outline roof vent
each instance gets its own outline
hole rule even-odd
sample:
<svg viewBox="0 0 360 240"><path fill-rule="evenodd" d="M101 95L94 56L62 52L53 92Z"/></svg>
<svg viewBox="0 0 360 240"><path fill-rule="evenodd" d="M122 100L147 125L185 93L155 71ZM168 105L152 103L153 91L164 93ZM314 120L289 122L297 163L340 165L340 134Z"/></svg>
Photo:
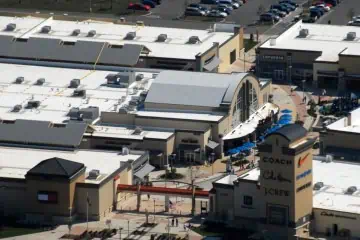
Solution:
<svg viewBox="0 0 360 240"><path fill-rule="evenodd" d="M137 126L132 134L133 135L140 135L142 132L143 131L142 128L138 127Z"/></svg>
<svg viewBox="0 0 360 240"><path fill-rule="evenodd" d="M142 81L140 80L144 79L144 74L138 74L136 77L136 81Z"/></svg>
<svg viewBox="0 0 360 240"><path fill-rule="evenodd" d="M14 31L16 28L16 24L14 23L9 23L6 27L6 31Z"/></svg>
<svg viewBox="0 0 360 240"><path fill-rule="evenodd" d="M200 42L200 40L198 36L191 36L188 41L189 44L196 44Z"/></svg>
<svg viewBox="0 0 360 240"><path fill-rule="evenodd" d="M15 81L16 84L20 84L24 82L24 77L17 77Z"/></svg>
<svg viewBox="0 0 360 240"><path fill-rule="evenodd" d="M85 97L86 95L86 90L82 89L75 89L73 93L73 96L76 97Z"/></svg>
<svg viewBox="0 0 360 240"><path fill-rule="evenodd" d="M51 30L51 26L43 26L41 29L41 33L45 33L46 34L50 32Z"/></svg>
<svg viewBox="0 0 360 240"><path fill-rule="evenodd" d="M308 36L309 34L309 29L301 29L299 33L299 36L304 38Z"/></svg>
<svg viewBox="0 0 360 240"><path fill-rule="evenodd" d="M153 79L157 77L158 75L158 73L153 73L152 76Z"/></svg>
<svg viewBox="0 0 360 240"><path fill-rule="evenodd" d="M94 30L90 30L87 35L89 37L94 37L96 35L96 31Z"/></svg>
<svg viewBox="0 0 360 240"><path fill-rule="evenodd" d="M324 185L324 183L322 182L318 182L314 184L313 189L316 190L320 190Z"/></svg>
<svg viewBox="0 0 360 240"><path fill-rule="evenodd" d="M31 108L30 109L34 108L38 108L40 105L40 101L30 100L32 101L28 101L27 108Z"/></svg>
<svg viewBox="0 0 360 240"><path fill-rule="evenodd" d="M352 41L356 39L356 32L348 32L346 38L346 40L348 40Z"/></svg>
<svg viewBox="0 0 360 240"><path fill-rule="evenodd" d="M100 170L94 169L90 171L88 177L88 179L95 180L99 177L100 173Z"/></svg>
<svg viewBox="0 0 360 240"><path fill-rule="evenodd" d="M125 37L125 40L131 40L135 39L136 36L136 32L128 32Z"/></svg>
<svg viewBox="0 0 360 240"><path fill-rule="evenodd" d="M75 29L73 30L71 35L74 36L78 36L80 33L81 32L80 29Z"/></svg>
<svg viewBox="0 0 360 240"><path fill-rule="evenodd" d="M79 87L80 83L80 79L72 79L70 82L69 88L75 88Z"/></svg>
<svg viewBox="0 0 360 240"><path fill-rule="evenodd" d="M18 112L21 111L22 107L22 105L18 104L19 105L15 105L12 111L14 112Z"/></svg>
<svg viewBox="0 0 360 240"><path fill-rule="evenodd" d="M333 160L333 156L329 154L327 154L325 158L325 162L327 163L331 163Z"/></svg>
<svg viewBox="0 0 360 240"><path fill-rule="evenodd" d="M357 187L355 186L351 186L347 189L346 194L350 194L350 195L356 192L357 191Z"/></svg>
<svg viewBox="0 0 360 240"><path fill-rule="evenodd" d="M40 78L36 81L36 85L43 85L45 82L45 78Z"/></svg>
<svg viewBox="0 0 360 240"><path fill-rule="evenodd" d="M167 39L167 34L161 34L159 35L158 36L157 41L160 42L165 42Z"/></svg>
<svg viewBox="0 0 360 240"><path fill-rule="evenodd" d="M71 108L68 114L68 115L70 118L70 120L78 120L78 119L80 115L80 109L78 108L72 107L74 108Z"/></svg>
<svg viewBox="0 0 360 240"><path fill-rule="evenodd" d="M275 46L276 44L276 38L270 38L270 46Z"/></svg>
<svg viewBox="0 0 360 240"><path fill-rule="evenodd" d="M123 147L122 150L122 155L129 155L130 152L128 148L127 147Z"/></svg>

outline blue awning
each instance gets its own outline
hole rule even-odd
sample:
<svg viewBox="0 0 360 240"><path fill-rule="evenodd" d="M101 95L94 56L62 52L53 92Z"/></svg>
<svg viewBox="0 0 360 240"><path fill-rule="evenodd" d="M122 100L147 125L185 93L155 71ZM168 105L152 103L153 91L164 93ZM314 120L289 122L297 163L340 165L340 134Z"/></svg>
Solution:
<svg viewBox="0 0 360 240"><path fill-rule="evenodd" d="M292 111L288 109L285 109L280 112L282 113L291 113Z"/></svg>

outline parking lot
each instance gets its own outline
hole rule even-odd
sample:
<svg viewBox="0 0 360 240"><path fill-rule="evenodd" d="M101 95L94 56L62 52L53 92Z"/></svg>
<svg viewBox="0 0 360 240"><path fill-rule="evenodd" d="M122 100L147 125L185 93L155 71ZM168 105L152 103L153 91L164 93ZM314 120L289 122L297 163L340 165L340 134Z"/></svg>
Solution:
<svg viewBox="0 0 360 240"><path fill-rule="evenodd" d="M352 13L356 16L356 15L360 15L360 1L358 0L342 0L342 2L330 12L318 20L317 23L324 24L328 24L329 19L333 25L345 25L351 20L350 16L352 11Z"/></svg>

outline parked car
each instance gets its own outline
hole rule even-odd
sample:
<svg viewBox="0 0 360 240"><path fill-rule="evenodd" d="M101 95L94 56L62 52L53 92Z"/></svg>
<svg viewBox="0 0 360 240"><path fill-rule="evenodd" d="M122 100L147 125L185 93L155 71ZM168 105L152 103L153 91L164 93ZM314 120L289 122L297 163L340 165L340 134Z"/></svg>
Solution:
<svg viewBox="0 0 360 240"><path fill-rule="evenodd" d="M315 10L320 11L321 15L324 15L325 14L325 10L323 8L317 7L315 6L316 7L312 6L314 7L310 7L309 10L312 11L310 10Z"/></svg>
<svg viewBox="0 0 360 240"><path fill-rule="evenodd" d="M287 8L291 11L295 11L296 9L297 8L291 5L286 3L281 3L283 4L279 4L285 6Z"/></svg>
<svg viewBox="0 0 360 240"><path fill-rule="evenodd" d="M151 7L150 6L139 3L129 3L128 8L128 9L135 10L149 11Z"/></svg>
<svg viewBox="0 0 360 240"><path fill-rule="evenodd" d="M200 5L201 4L197 4L193 3L194 4L191 4L187 7L196 8L200 10L205 12L205 14L208 14L209 13L209 9L205 7Z"/></svg>
<svg viewBox="0 0 360 240"><path fill-rule="evenodd" d="M263 13L265 14L261 14L260 17L260 21L263 22L275 22L279 21L280 17L277 16L271 13Z"/></svg>
<svg viewBox="0 0 360 240"><path fill-rule="evenodd" d="M156 7L156 3L150 0L145 0L141 3L143 4L152 7L150 8L155 8Z"/></svg>
<svg viewBox="0 0 360 240"><path fill-rule="evenodd" d="M219 3L219 0L201 0L202 5L203 4L207 4L214 5Z"/></svg>
<svg viewBox="0 0 360 240"><path fill-rule="evenodd" d="M317 16L313 17L310 15L306 15L302 17L302 22L305 23L314 23L317 19L318 17Z"/></svg>
<svg viewBox="0 0 360 240"><path fill-rule="evenodd" d="M225 4L230 6L234 9L240 8L238 7L241 5L237 4L239 3L233 2L230 0L219 0L219 4Z"/></svg>
<svg viewBox="0 0 360 240"><path fill-rule="evenodd" d="M296 7L300 6L296 3L290 0L280 0L279 3L279 4L286 3L291 5L295 7Z"/></svg>
<svg viewBox="0 0 360 240"><path fill-rule="evenodd" d="M316 8L312 8L314 9L310 9L309 14L310 12L310 17L315 18L316 16L316 19L320 18L322 16L322 12L318 9Z"/></svg>
<svg viewBox="0 0 360 240"><path fill-rule="evenodd" d="M239 6L241 6L245 3L241 0L234 0L231 2L239 4Z"/></svg>
<svg viewBox="0 0 360 240"><path fill-rule="evenodd" d="M360 26L360 19L355 19L357 20L349 21L347 25L352 26Z"/></svg>
<svg viewBox="0 0 360 240"><path fill-rule="evenodd" d="M185 16L206 16L206 13L203 11L197 8L189 7L187 7L185 11Z"/></svg>
<svg viewBox="0 0 360 240"><path fill-rule="evenodd" d="M276 15L282 18L286 16L287 15L286 12L279 11L278 9L270 9L268 12Z"/></svg>
<svg viewBox="0 0 360 240"><path fill-rule="evenodd" d="M324 0L325 4L331 4L333 6L337 6L338 2L337 0Z"/></svg>
<svg viewBox="0 0 360 240"><path fill-rule="evenodd" d="M270 9L276 9L280 11L286 12L288 15L290 12L290 10L284 6L279 4L274 4L276 5L271 5Z"/></svg>
<svg viewBox="0 0 360 240"><path fill-rule="evenodd" d="M226 13L222 12L221 12L218 10L213 9L213 11L212 9L208 15L208 17L223 18L224 18L228 15Z"/></svg>
<svg viewBox="0 0 360 240"><path fill-rule="evenodd" d="M229 8L218 6L218 7L214 9L216 10L220 10L218 11L223 12L227 14L228 15L230 15L232 10L229 9Z"/></svg>
<svg viewBox="0 0 360 240"><path fill-rule="evenodd" d="M320 4L315 6L316 8L320 8L324 10L326 12L330 11L330 7L329 7L324 4Z"/></svg>

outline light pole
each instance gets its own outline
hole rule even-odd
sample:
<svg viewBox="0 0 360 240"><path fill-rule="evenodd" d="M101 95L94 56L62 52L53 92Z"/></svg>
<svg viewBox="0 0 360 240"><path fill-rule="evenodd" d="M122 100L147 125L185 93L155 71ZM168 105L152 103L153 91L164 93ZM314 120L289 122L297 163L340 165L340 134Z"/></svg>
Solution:
<svg viewBox="0 0 360 240"><path fill-rule="evenodd" d="M89 0L89 12L92 13L92 0Z"/></svg>
<svg viewBox="0 0 360 240"><path fill-rule="evenodd" d="M305 87L304 87L306 80L304 80L306 79L302 80L302 85L303 95L303 99L305 99Z"/></svg>
<svg viewBox="0 0 360 240"><path fill-rule="evenodd" d="M214 166L215 154L213 151L211 154L212 168L212 175L214 175Z"/></svg>
<svg viewBox="0 0 360 240"><path fill-rule="evenodd" d="M129 224L130 220L127 221L128 225L128 239L130 235Z"/></svg>
<svg viewBox="0 0 360 240"><path fill-rule="evenodd" d="M121 227L119 227L119 239L121 240L121 231L124 229Z"/></svg>

